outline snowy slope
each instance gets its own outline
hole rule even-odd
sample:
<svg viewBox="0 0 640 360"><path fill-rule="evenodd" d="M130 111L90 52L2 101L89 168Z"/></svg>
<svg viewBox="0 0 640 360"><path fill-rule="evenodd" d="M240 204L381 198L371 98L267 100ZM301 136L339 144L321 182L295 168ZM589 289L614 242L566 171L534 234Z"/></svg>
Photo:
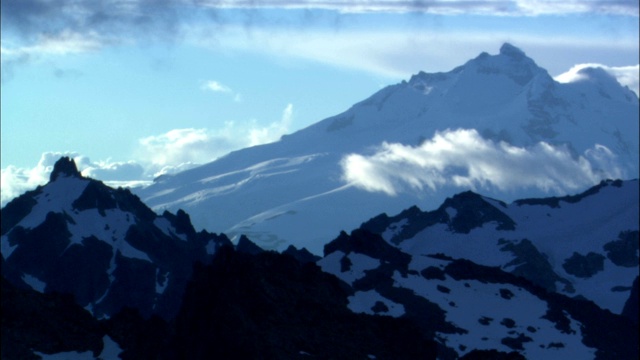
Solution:
<svg viewBox="0 0 640 360"><path fill-rule="evenodd" d="M384 215L363 224L362 228L380 234L383 238L414 257L439 253L458 259L468 259L478 264L497 267L527 278L550 291L555 291L570 296L582 296L615 313L621 313L638 270L638 224L639 208L638 180L620 182L605 182L575 197L526 200L518 200L509 205L471 193L459 194L448 200L434 212L423 212L415 208L390 218Z"/></svg>
<svg viewBox="0 0 640 360"><path fill-rule="evenodd" d="M98 181L81 177L72 159L62 158L56 164L49 183L15 199L2 209L2 272L12 283L31 288L39 292L56 292L73 294L77 302L98 317L109 316L125 306L138 308L142 314L158 313L164 316L172 316L177 310L194 261L203 261L221 245L228 242L228 238L204 232L196 233L184 212L168 213L158 216L127 190L110 188Z"/></svg>
<svg viewBox="0 0 640 360"><path fill-rule="evenodd" d="M583 69L583 81L564 84L556 82L519 49L505 43L496 56L484 53L448 73L418 74L406 82L387 87L341 114L328 118L273 143L236 151L211 163L171 176L163 176L137 194L156 211L184 209L190 214L196 227L226 233L233 237L245 234L264 247L282 250L289 244L307 248L319 255L323 245L340 230L356 227L362 219L384 212L394 213L415 204L433 208L446 197L466 189L480 188L484 194L509 200L518 198L560 195L596 184L604 178L638 178L638 97L604 72L596 69ZM438 134L448 136L454 142L443 145ZM449 146L452 151L444 151L442 146Z"/></svg>
<svg viewBox="0 0 640 360"><path fill-rule="evenodd" d="M333 274L352 286L354 293L349 299L349 308L355 312L410 318L432 331L440 343L461 356L475 349L495 349L506 352L517 351L527 358L580 359L633 358L637 355L637 344L629 338L614 345L609 339L637 330L637 287L639 264L638 236L639 188L637 180L604 182L578 195L556 198L518 200L508 204L470 192L461 193L447 199L438 209L424 212L414 206L392 217L382 214L368 221L348 235L344 232L324 247L324 257L316 263L325 271ZM602 336L602 326L610 332L620 330L624 334ZM619 329L605 323L622 323Z"/></svg>

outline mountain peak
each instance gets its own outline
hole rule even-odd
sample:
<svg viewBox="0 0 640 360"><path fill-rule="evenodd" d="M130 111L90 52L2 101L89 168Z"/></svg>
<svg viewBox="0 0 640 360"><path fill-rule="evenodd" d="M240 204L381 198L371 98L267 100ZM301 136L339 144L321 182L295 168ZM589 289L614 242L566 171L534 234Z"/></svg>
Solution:
<svg viewBox="0 0 640 360"><path fill-rule="evenodd" d="M528 84L531 80L540 75L544 75L548 78L546 71L538 66L533 59L529 58L522 50L508 43L504 43L501 47L498 55L490 55L484 52L474 59L470 61L464 66L469 69L476 69L471 73L479 73L485 75L490 75L501 74L508 77L517 84L521 86Z"/></svg>
<svg viewBox="0 0 640 360"><path fill-rule="evenodd" d="M501 46L500 50L500 54L506 56L516 59L522 58L526 57L526 54L520 49L516 47L509 43L505 43Z"/></svg>
<svg viewBox="0 0 640 360"><path fill-rule="evenodd" d="M52 182L56 180L59 175L63 174L69 177L74 177L81 178L82 176L78 170L74 160L68 157L61 157L54 165L53 171L50 176L50 181Z"/></svg>

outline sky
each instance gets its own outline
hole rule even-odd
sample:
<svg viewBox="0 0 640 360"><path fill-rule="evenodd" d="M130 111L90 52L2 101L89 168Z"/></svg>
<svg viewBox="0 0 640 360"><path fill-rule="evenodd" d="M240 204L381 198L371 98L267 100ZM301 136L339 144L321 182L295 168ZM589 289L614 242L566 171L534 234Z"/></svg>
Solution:
<svg viewBox="0 0 640 360"><path fill-rule="evenodd" d="M84 174L115 184L143 184L164 173L171 173L202 164L240 148L276 141L282 136L342 112L387 85L395 84L418 72L448 71L483 52L497 53L503 42L513 43L558 79L569 78L587 64L601 66L638 94L639 10L638 0L557 1L541 0L416 1L392 0L281 0L254 1L214 0L109 0L96 2L73 0L2 0L1 5L1 131L2 205L21 193L47 181L52 165L61 155L73 156Z"/></svg>

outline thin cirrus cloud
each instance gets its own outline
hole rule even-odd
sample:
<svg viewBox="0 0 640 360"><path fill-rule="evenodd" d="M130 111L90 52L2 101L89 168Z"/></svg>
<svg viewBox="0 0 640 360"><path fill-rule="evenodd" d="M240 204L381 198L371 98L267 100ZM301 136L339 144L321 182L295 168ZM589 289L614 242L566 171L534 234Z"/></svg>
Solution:
<svg viewBox="0 0 640 360"><path fill-rule="evenodd" d="M392 196L403 192L420 191L435 191L445 186L453 186L461 188L492 190L515 193L524 189L533 189L551 193L564 193L594 184L603 179L610 178L620 178L624 175L615 162L615 156L604 146L596 145L577 158L572 156L568 148L555 146L542 142L527 148L518 147L502 142L496 142L482 138L476 130L460 129L438 132L430 139L415 147L399 144L383 143L377 152L372 155L351 154L344 157L341 163L344 181L369 192L382 192Z"/></svg>
<svg viewBox="0 0 640 360"><path fill-rule="evenodd" d="M482 1L438 0L328 0L292 0L276 1L231 0L225 1L213 0L205 1L201 4L214 8L231 8L254 9L260 8L299 9L319 9L336 11L344 13L379 12L391 13L395 12L402 13L410 12L440 14L457 14L534 16L546 14L572 14L595 13L618 14L638 16L638 3L633 1L594 1L572 0L562 2L551 0L486 0Z"/></svg>

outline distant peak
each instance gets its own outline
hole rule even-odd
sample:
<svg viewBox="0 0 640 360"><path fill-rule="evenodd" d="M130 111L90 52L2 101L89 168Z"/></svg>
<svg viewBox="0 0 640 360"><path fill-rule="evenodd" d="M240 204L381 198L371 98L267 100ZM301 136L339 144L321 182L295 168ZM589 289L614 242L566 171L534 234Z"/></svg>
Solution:
<svg viewBox="0 0 640 360"><path fill-rule="evenodd" d="M523 51L509 43L505 43L501 46L500 50L500 54L506 56L514 58L522 58L526 57L526 55Z"/></svg>
<svg viewBox="0 0 640 360"><path fill-rule="evenodd" d="M55 164L52 172L50 176L50 182L55 181L60 175L64 175L70 177L76 177L81 178L82 176L78 170L74 160L68 157L61 157Z"/></svg>

